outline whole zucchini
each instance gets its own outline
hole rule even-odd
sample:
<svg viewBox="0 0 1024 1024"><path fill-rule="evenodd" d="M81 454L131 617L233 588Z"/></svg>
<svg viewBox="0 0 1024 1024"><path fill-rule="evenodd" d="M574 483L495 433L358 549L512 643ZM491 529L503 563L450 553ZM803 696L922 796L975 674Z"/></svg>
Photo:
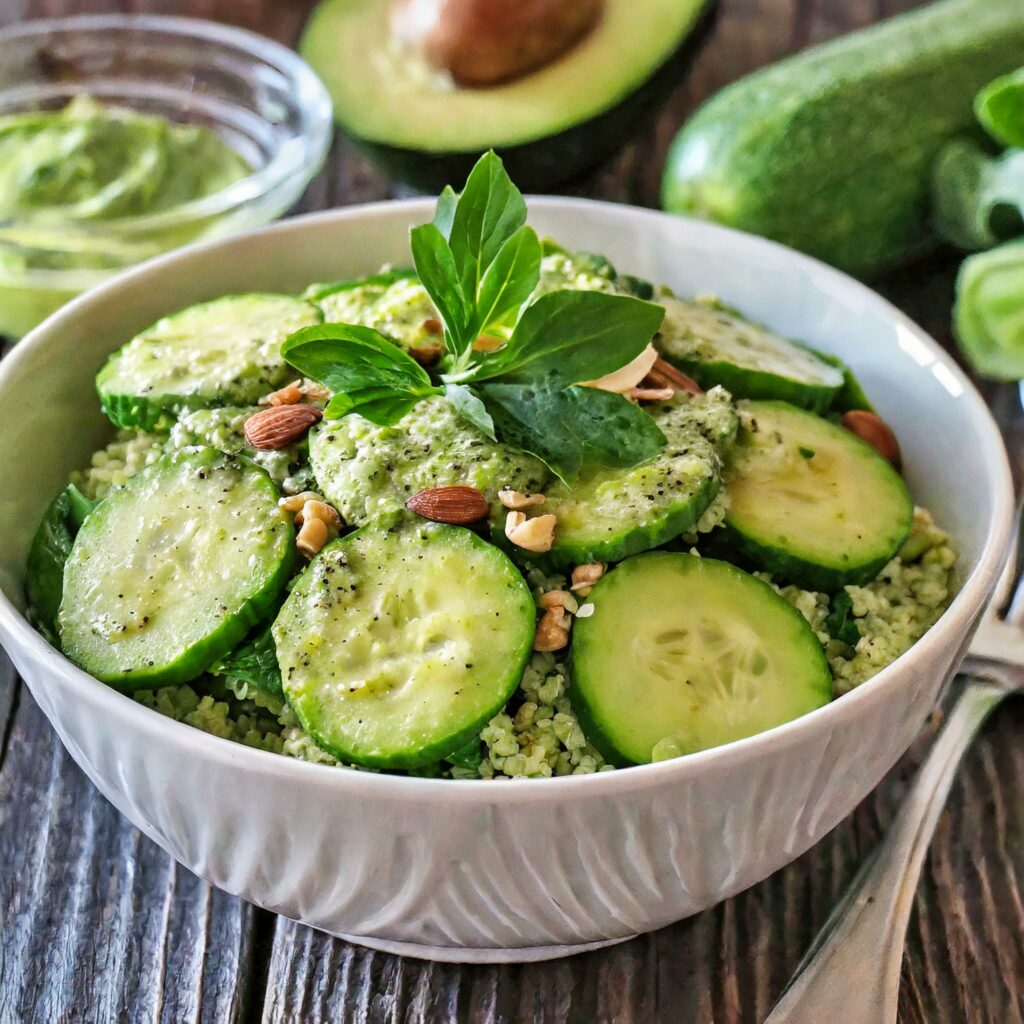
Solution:
<svg viewBox="0 0 1024 1024"><path fill-rule="evenodd" d="M700 216L783 242L859 276L870 277L909 260L935 244L929 225L929 189L933 162L942 145L958 133L976 128L972 105L976 92L991 80L1024 64L1024 0L946 0L809 50L738 80L708 101L680 131L669 153L662 186L663 205L669 211Z"/></svg>

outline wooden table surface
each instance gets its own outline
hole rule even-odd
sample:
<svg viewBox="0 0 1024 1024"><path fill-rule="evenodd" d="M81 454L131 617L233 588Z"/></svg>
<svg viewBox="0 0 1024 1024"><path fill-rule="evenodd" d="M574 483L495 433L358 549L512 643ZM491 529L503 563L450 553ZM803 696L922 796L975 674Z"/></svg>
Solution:
<svg viewBox="0 0 1024 1024"><path fill-rule="evenodd" d="M724 1024L761 1021L838 895L888 823L931 733L925 735L871 797L818 847L755 888L694 918L611 949L538 966L466 967L430 964L367 951L265 912L214 889L177 865L112 809L74 764L0 653L0 1024L229 1022L533 1022ZM1024 1024L1024 703L1011 702L996 714L967 759L938 832L916 900L904 968L900 1022ZM681 81L660 119L608 166L568 190L575 194L656 206L660 166L674 130L702 98L747 71L806 45L916 5L914 0L721 0L718 21L686 80ZM0 0L0 25L32 17L117 10L188 14L237 23L289 43L296 41L311 0ZM939 338L946 340L955 258L942 255L882 283L881 289ZM381 199L398 191L340 139L326 168L310 189L302 208L313 209ZM992 399L1004 410L1016 408L1013 393L996 391Z"/></svg>

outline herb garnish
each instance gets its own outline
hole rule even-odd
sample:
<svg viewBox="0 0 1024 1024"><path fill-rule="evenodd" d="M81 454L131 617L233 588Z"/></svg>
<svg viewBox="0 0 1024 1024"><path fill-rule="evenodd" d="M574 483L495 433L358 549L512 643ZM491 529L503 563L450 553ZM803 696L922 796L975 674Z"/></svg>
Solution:
<svg viewBox="0 0 1024 1024"><path fill-rule="evenodd" d="M380 425L391 425L429 395L443 395L463 417L489 436L536 455L569 484L586 464L624 468L654 457L666 440L652 418L621 395L575 386L615 371L644 351L664 317L663 307L630 296L570 289L547 292L530 302L540 279L542 246L534 230L526 225L526 202L492 151L475 165L460 196L449 187L440 196L433 221L411 230L411 246L417 275L436 308L443 327L445 353L436 380L397 345L372 328L343 324L324 324L304 328L289 337L281 351L291 366L335 392L324 413L333 419L355 412ZM486 349L475 344L483 334L492 342Z"/></svg>

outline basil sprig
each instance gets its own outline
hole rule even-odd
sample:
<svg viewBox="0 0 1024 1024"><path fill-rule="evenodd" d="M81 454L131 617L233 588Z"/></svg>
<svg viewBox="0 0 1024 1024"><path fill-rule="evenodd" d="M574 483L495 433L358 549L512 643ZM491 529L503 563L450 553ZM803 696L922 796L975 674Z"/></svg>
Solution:
<svg viewBox="0 0 1024 1024"><path fill-rule="evenodd" d="M436 382L419 364L375 329L327 323L304 328L289 337L281 351L291 366L335 392L325 415L336 418L356 411L377 424L392 424L428 395L443 394L459 414L489 436L536 455L566 482L572 482L585 465L632 466L655 456L666 440L649 416L622 396L575 386L611 373L640 355L659 327L665 312L661 306L628 296L593 291L563 290L549 291L530 301L540 281L542 246L534 230L526 225L526 202L492 151L477 162L459 196L449 187L439 197L433 222L412 228L410 239L416 273L441 318L445 353ZM482 334L490 337L488 346L475 347Z"/></svg>

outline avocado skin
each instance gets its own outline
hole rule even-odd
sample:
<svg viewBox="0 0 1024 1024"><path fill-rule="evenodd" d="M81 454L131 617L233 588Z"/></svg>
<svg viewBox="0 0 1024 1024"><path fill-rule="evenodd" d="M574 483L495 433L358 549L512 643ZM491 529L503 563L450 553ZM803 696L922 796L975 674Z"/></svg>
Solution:
<svg viewBox="0 0 1024 1024"><path fill-rule="evenodd" d="M614 156L628 140L649 125L674 88L678 86L711 29L717 16L717 1L709 0L678 47L638 89L601 114L559 133L516 146L496 149L512 179L524 192L541 192L578 178ZM390 146L365 140L347 131L347 137L388 176L427 194L437 193L447 185L461 185L483 151L439 153Z"/></svg>
<svg viewBox="0 0 1024 1024"><path fill-rule="evenodd" d="M662 199L665 210L706 218L792 246L859 277L871 278L920 256L937 244L929 223L932 164L941 147L952 137L976 128L972 106L975 93L994 78L1019 66L1024 58L1024 4L994 0L946 0L806 51L743 78L711 98L680 131L670 151L663 178Z"/></svg>

